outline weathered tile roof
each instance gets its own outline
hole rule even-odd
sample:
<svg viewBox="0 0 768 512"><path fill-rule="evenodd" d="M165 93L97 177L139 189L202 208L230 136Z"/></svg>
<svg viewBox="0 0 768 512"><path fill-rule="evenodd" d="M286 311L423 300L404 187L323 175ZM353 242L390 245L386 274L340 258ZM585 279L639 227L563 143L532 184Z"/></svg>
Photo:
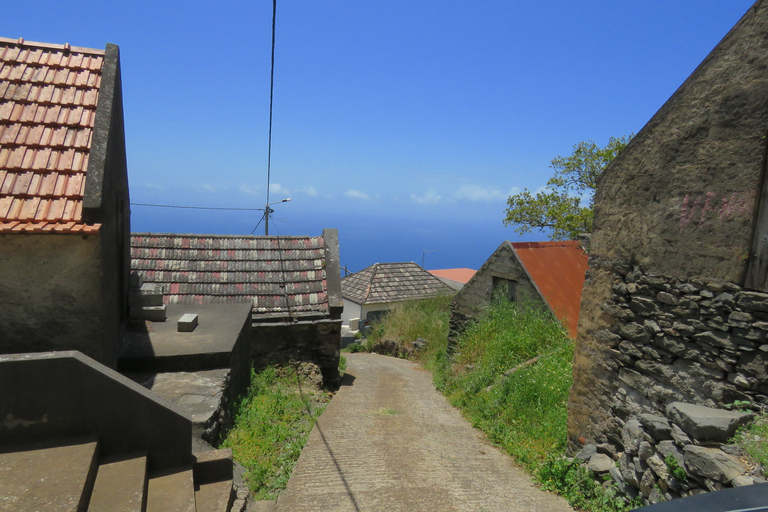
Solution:
<svg viewBox="0 0 768 512"><path fill-rule="evenodd" d="M105 51L0 38L0 233L21 232L70 232L91 233L99 231L100 224L85 224L82 219L83 199L103 62Z"/></svg>
<svg viewBox="0 0 768 512"><path fill-rule="evenodd" d="M131 239L131 268L142 274L145 282L162 285L166 304L183 304L252 303L256 314L297 317L329 314L329 305L326 248L325 237L240 236L177 234L133 233Z"/></svg>
<svg viewBox="0 0 768 512"><path fill-rule="evenodd" d="M520 261L523 265L543 297L547 302L555 315L563 322L572 337L576 337L580 307L581 294L586 272L588 265L588 258L579 241L558 241L556 242L519 242L511 244Z"/></svg>
<svg viewBox="0 0 768 512"><path fill-rule="evenodd" d="M360 304L387 303L428 298L453 293L450 287L415 263L377 263L356 273L346 276L341 280L342 296Z"/></svg>

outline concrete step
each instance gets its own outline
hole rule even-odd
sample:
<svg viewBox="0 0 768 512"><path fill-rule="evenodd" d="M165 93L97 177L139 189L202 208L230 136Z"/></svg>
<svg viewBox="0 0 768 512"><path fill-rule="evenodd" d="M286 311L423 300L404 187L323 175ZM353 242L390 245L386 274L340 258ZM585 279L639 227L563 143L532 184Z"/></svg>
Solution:
<svg viewBox="0 0 768 512"><path fill-rule="evenodd" d="M192 466L187 466L158 472L151 474L148 483L146 512L196 512L194 484Z"/></svg>
<svg viewBox="0 0 768 512"><path fill-rule="evenodd" d="M0 511L74 512L85 512L97 472L98 449L97 442L93 439L78 439L62 443L32 446L22 449L15 447L13 452L0 453Z"/></svg>
<svg viewBox="0 0 768 512"><path fill-rule="evenodd" d="M99 466L89 506L88 512L144 512L146 505L147 477L147 454L134 454L117 459L103 460Z"/></svg>
<svg viewBox="0 0 768 512"><path fill-rule="evenodd" d="M232 483L232 479L222 481L195 485L195 499L198 512L229 512L234 499Z"/></svg>

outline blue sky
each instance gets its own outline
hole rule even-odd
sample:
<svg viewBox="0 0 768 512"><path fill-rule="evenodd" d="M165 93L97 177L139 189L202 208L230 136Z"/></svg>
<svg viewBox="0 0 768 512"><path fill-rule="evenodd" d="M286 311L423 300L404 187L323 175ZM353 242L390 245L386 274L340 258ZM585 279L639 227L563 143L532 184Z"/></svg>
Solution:
<svg viewBox="0 0 768 512"><path fill-rule="evenodd" d="M292 196L290 203L276 205L270 234L316 235L326 227L339 228L342 264L354 272L376 262L425 260L426 268L478 267L503 240L519 240L512 228L502 226L507 195L524 188L539 189L550 177L549 161L583 139L605 144L609 137L638 132L751 5L751 0L544 1L278 0L276 49L271 202ZM109 42L120 45L131 201L196 206L259 208L265 203L272 2L265 0L95 2L90 0L52 1L17 2L0 20L0 36L102 49ZM256 225L261 212L223 212L132 207L133 231L249 234ZM532 233L523 240L546 240L546 234Z"/></svg>

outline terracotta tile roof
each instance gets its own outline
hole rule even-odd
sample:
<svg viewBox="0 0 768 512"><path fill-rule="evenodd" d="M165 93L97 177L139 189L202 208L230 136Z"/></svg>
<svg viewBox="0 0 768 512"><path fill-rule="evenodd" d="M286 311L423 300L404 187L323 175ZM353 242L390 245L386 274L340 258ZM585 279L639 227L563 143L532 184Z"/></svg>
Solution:
<svg viewBox="0 0 768 512"><path fill-rule="evenodd" d="M581 243L577 241L559 241L557 242L525 242L511 243L518 257L554 313L564 323L572 338L576 337L580 307L581 292L585 278L585 273L588 267L588 257L582 248Z"/></svg>
<svg viewBox="0 0 768 512"><path fill-rule="evenodd" d="M82 219L83 196L105 51L0 38L0 233L21 232L98 232L100 224L83 224Z"/></svg>
<svg viewBox="0 0 768 512"><path fill-rule="evenodd" d="M344 277L341 281L342 293L343 297L361 304L385 303L428 298L453 293L450 287L415 263L377 263L358 272Z"/></svg>
<svg viewBox="0 0 768 512"><path fill-rule="evenodd" d="M131 238L131 268L141 273L145 282L162 285L166 304L185 304L252 303L256 314L298 317L315 314L328 315L329 309L325 244L324 237L236 236L176 234L134 233Z"/></svg>
<svg viewBox="0 0 768 512"><path fill-rule="evenodd" d="M454 269L444 269L428 270L429 273L435 276L465 284L475 275L476 271L468 268L456 268Z"/></svg>

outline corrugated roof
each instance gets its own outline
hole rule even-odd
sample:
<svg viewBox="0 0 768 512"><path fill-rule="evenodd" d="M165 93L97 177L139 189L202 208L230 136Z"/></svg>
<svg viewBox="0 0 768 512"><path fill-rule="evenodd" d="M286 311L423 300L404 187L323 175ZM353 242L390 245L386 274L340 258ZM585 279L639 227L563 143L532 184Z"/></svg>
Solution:
<svg viewBox="0 0 768 512"><path fill-rule="evenodd" d="M475 275L476 271L468 268L455 268L453 269L443 269L429 270L428 272L432 275L465 284Z"/></svg>
<svg viewBox="0 0 768 512"><path fill-rule="evenodd" d="M588 258L579 241L560 241L556 242L523 242L511 243L518 257L554 313L564 323L572 338L576 337L582 289L588 264Z"/></svg>
<svg viewBox="0 0 768 512"><path fill-rule="evenodd" d="M341 283L343 297L361 304L386 303L428 298L453 293L451 288L415 263L377 263L359 272L343 277Z"/></svg>
<svg viewBox="0 0 768 512"><path fill-rule="evenodd" d="M256 314L284 314L294 316L315 313L329 314L328 292L326 274L325 242L323 237L238 236L174 234L134 233L131 238L131 268L141 273L145 282L163 285L165 303L178 304L252 303Z"/></svg>
<svg viewBox="0 0 768 512"><path fill-rule="evenodd" d="M100 224L83 224L82 219L83 196L105 51L0 38L0 233L21 232L36 232L93 233L99 230Z"/></svg>

